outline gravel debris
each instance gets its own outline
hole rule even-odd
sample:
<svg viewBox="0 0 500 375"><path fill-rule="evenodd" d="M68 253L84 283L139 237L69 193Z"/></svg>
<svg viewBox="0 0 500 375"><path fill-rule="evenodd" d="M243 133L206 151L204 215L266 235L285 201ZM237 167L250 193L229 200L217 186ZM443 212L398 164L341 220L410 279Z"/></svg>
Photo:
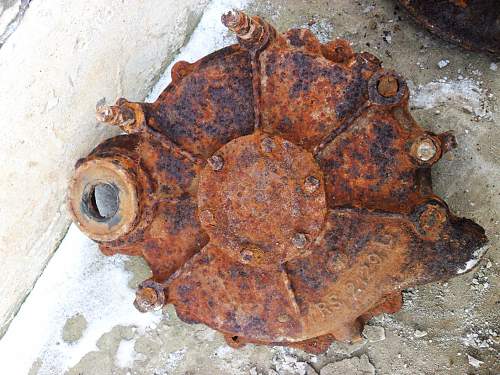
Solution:
<svg viewBox="0 0 500 375"><path fill-rule="evenodd" d="M426 331L422 331L417 329L416 331L415 329L414 335L416 338L420 338L424 337L428 335L428 332Z"/></svg>
<svg viewBox="0 0 500 375"><path fill-rule="evenodd" d="M448 64L449 66L449 60L440 60L437 64L440 69L441 69L447 66Z"/></svg>

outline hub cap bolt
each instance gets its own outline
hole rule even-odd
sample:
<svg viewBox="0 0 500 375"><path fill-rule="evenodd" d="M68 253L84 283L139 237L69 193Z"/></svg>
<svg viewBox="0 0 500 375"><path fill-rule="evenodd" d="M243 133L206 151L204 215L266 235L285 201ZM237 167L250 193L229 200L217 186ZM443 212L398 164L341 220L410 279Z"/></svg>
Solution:
<svg viewBox="0 0 500 375"><path fill-rule="evenodd" d="M301 249L305 247L307 243L307 240L306 236L302 233L296 233L292 239L292 242L295 247Z"/></svg>
<svg viewBox="0 0 500 375"><path fill-rule="evenodd" d="M221 171L224 165L224 161L222 157L218 155L213 155L208 159L208 163L214 171Z"/></svg>
<svg viewBox="0 0 500 375"><path fill-rule="evenodd" d="M310 194L315 192L320 186L320 182L319 179L314 176L309 176L305 179L304 186L304 190L308 193Z"/></svg>
<svg viewBox="0 0 500 375"><path fill-rule="evenodd" d="M420 160L421 161L426 162L432 159L433 159L437 152L437 148L432 140L428 138L423 138L425 139L420 140L416 146L415 153L416 158Z"/></svg>

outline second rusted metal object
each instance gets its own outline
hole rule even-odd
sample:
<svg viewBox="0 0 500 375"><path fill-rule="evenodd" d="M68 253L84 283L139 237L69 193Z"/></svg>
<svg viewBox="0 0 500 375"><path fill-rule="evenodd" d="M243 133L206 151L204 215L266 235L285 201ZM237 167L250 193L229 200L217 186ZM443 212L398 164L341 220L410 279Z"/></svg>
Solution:
<svg viewBox="0 0 500 375"><path fill-rule="evenodd" d="M470 50L487 52L500 57L500 2L497 0L397 0L401 5L408 10L411 15L421 24L431 32L436 34L442 38L460 45L465 48Z"/></svg>
<svg viewBox="0 0 500 375"><path fill-rule="evenodd" d="M401 289L450 277L470 269L486 240L483 229L472 221L454 216L444 201L432 192L430 168L455 144L451 133L436 135L421 128L408 112L408 88L402 76L382 68L379 60L369 53L355 53L344 39L321 44L309 30L295 29L281 35L264 20L233 11L222 18L226 25L237 33L240 42L209 55L194 63L178 62L172 70L172 82L155 103L131 103L121 98L114 107L98 106L99 119L120 127L129 134L108 139L77 164L70 190L70 208L77 225L98 243L106 256L118 253L145 257L154 275L139 286L135 306L145 312L172 303L183 321L203 323L222 332L230 345L238 347L248 342L294 346L313 352L323 352L333 340L356 340L365 321L382 312L396 312L401 306Z"/></svg>

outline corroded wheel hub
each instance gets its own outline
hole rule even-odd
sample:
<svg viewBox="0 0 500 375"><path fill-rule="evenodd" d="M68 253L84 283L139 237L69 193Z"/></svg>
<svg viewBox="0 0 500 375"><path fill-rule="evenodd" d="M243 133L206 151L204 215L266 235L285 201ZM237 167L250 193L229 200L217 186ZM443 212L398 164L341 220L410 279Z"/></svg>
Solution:
<svg viewBox="0 0 500 375"><path fill-rule="evenodd" d="M293 29L282 35L260 17L250 17L240 12L229 12L222 21L238 35L238 44L221 49L193 63L177 62L172 70L172 82L155 103L131 103L122 98L113 106L98 106L98 118L129 133L105 141L78 163L70 190L70 209L76 223L89 236L99 242L101 251L109 256L118 253L145 257L153 276L139 285L134 306L145 312L173 303L180 318L187 322L203 323L223 333L228 343L236 348L246 343L289 345L316 353L326 350L333 340L355 341L367 319L384 312L394 313L402 306L401 289L446 278L468 271L479 258L486 239L483 229L472 221L454 216L444 201L432 192L430 167L456 144L451 133L434 134L419 127L408 111L409 90L402 76L382 67L379 60L369 53L355 53L347 41L338 39L322 45L308 29Z"/></svg>

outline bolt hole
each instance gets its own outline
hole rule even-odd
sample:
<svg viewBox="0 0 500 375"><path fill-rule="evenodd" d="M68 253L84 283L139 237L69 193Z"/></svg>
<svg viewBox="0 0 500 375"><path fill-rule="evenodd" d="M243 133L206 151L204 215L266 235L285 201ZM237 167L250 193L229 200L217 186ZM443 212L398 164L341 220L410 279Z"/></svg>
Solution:
<svg viewBox="0 0 500 375"><path fill-rule="evenodd" d="M231 339L235 342L237 342L239 338L238 336L232 336Z"/></svg>
<svg viewBox="0 0 500 375"><path fill-rule="evenodd" d="M119 191L114 184L100 183L91 187L88 193L84 199L87 210L86 210L95 221L107 221L114 217L118 210L119 206Z"/></svg>

